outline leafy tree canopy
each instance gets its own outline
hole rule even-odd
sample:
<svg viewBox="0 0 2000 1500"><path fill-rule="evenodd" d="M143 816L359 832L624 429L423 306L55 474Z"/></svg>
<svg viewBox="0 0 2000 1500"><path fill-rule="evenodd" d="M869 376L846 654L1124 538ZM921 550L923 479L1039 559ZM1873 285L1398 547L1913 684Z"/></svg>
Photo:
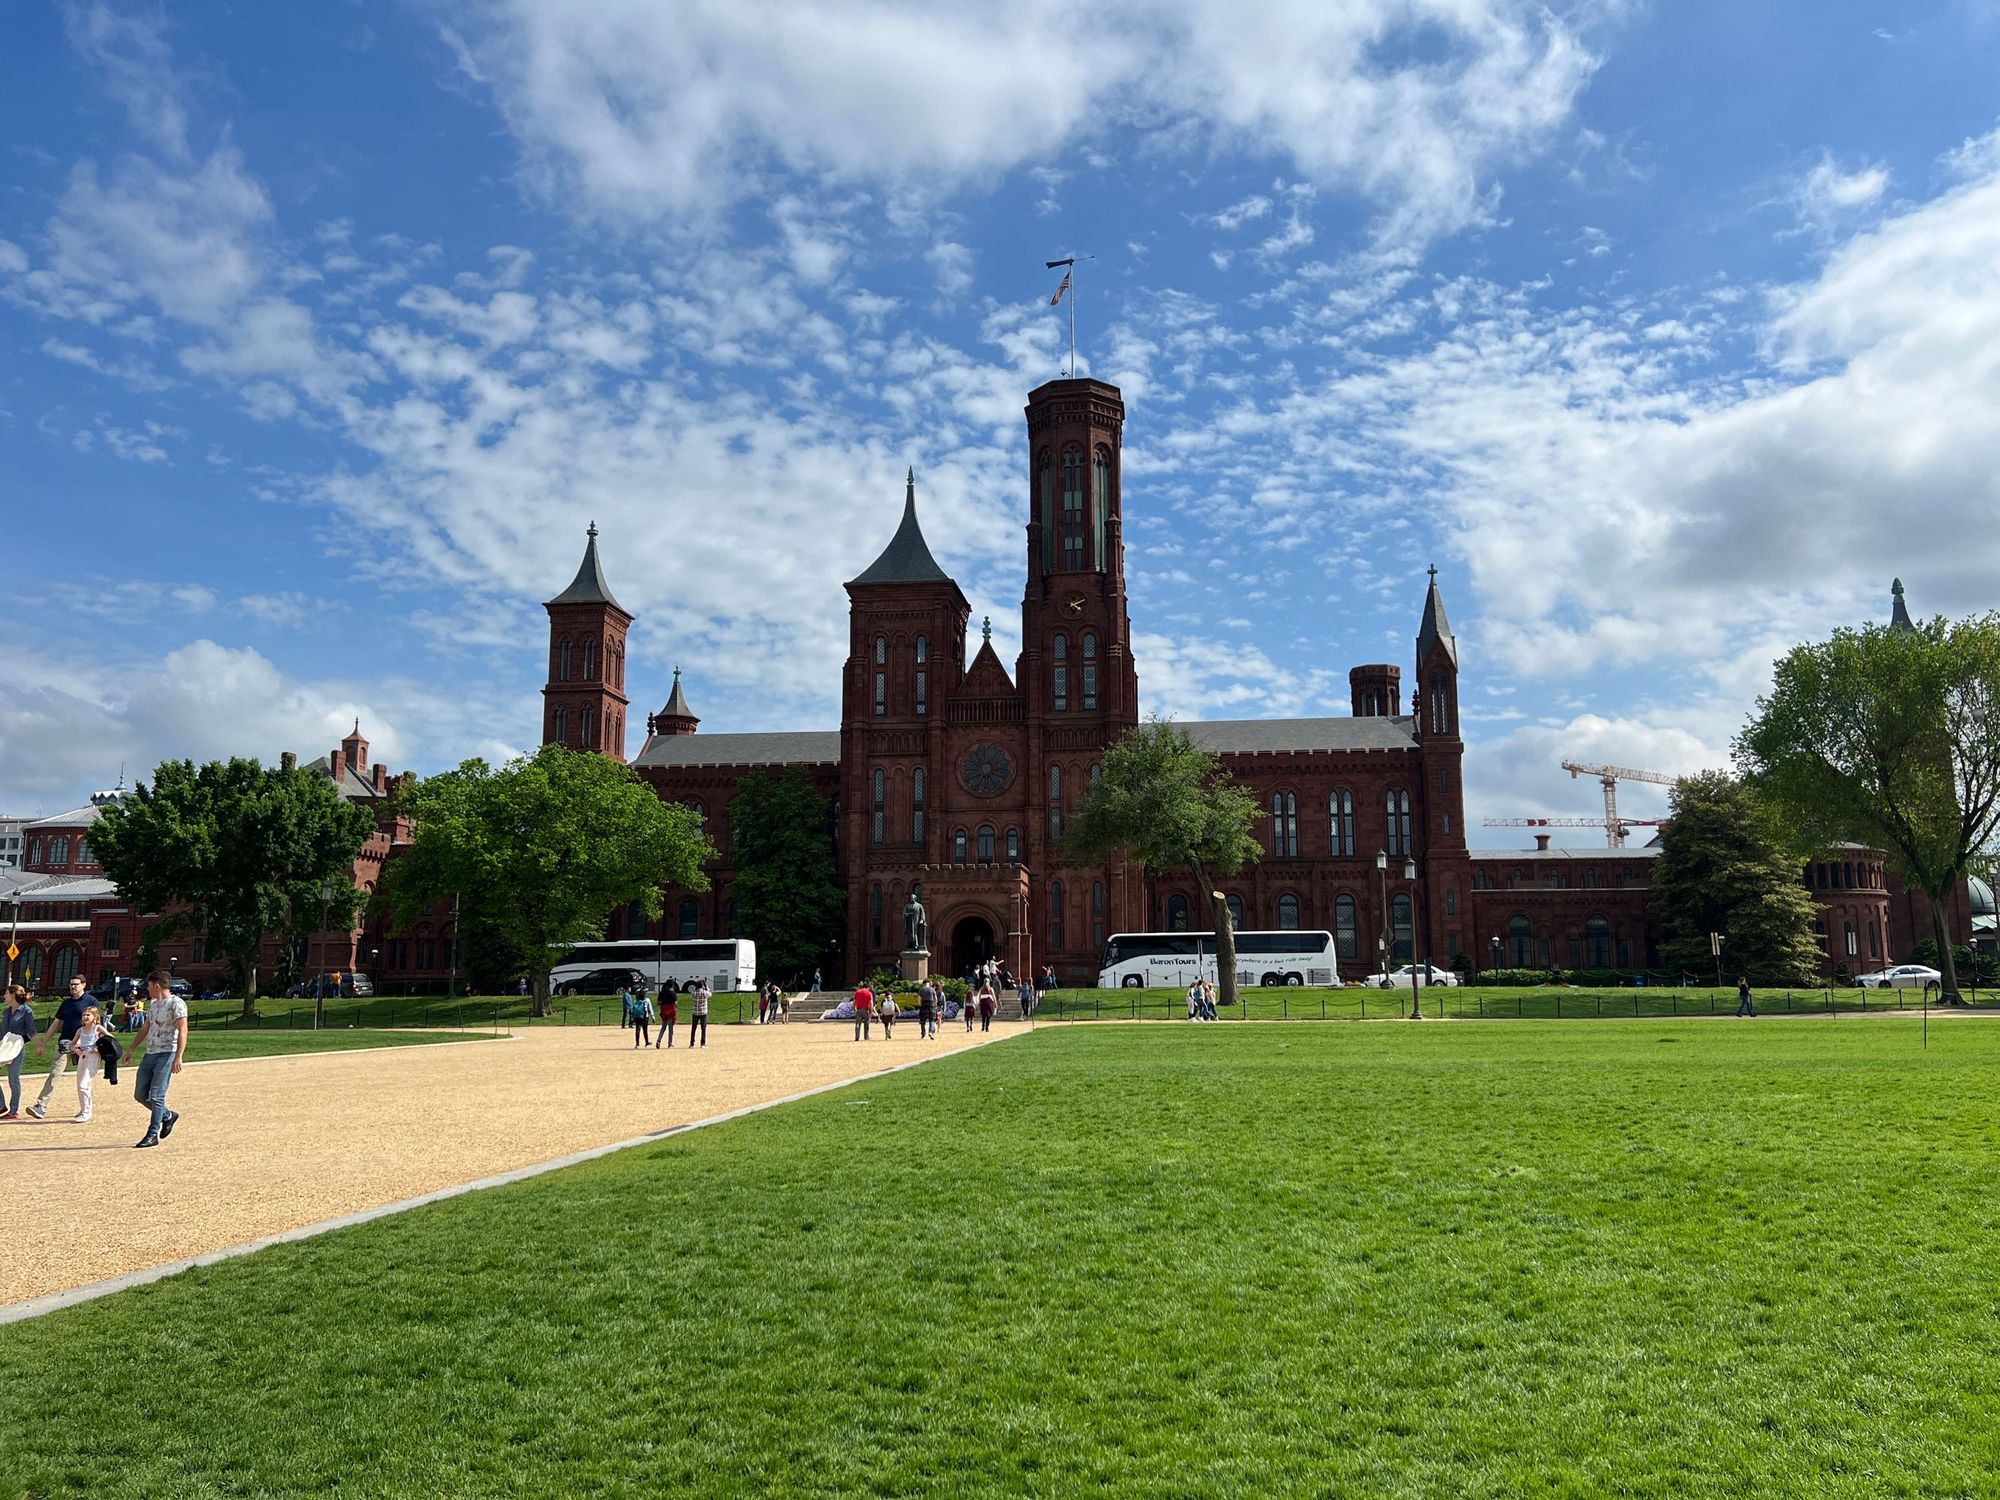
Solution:
<svg viewBox="0 0 2000 1500"><path fill-rule="evenodd" d="M166 914L148 933L148 947L182 933L204 933L212 947L226 957L243 989L246 1014L254 1008L258 954L268 934L295 938L321 924L351 922L360 900L353 884L352 862L376 827L368 811L345 800L325 777L301 768L266 768L254 759L235 758L196 766L189 760L164 762L126 798L103 808L90 836L94 853L121 895L138 910Z"/></svg>
<svg viewBox="0 0 2000 1500"><path fill-rule="evenodd" d="M731 889L741 933L756 943L762 974L789 982L812 973L840 929L846 903L834 861L832 817L829 800L818 793L806 768L793 765L780 774L753 776L742 783L729 809L730 859L736 873Z"/></svg>
<svg viewBox="0 0 2000 1500"><path fill-rule="evenodd" d="M1667 928L1663 951L1668 964L1704 971L1712 964L1709 933L1724 933L1723 966L1761 983L1810 984L1819 961L1813 900L1800 881L1800 861L1772 840L1764 817L1742 782L1718 771L1680 779L1670 796L1671 817L1663 832L1661 854L1653 869L1652 891Z"/></svg>
<svg viewBox="0 0 2000 1500"><path fill-rule="evenodd" d="M1942 912L1957 882L1992 850L2000 820L2000 614L1951 622L1939 617L1915 628L1875 626L1837 632L1829 642L1798 646L1777 663L1772 690L1735 742L1737 764L1761 800L1780 812L1796 832L1799 853L1849 839L1884 851L1905 882L1929 897L1947 999L1957 999L1956 971Z"/></svg>
<svg viewBox="0 0 2000 1500"><path fill-rule="evenodd" d="M1196 747L1184 728L1156 718L1135 729L1107 751L1100 778L1089 788L1061 843L1064 855L1083 861L1136 859L1154 871L1190 869L1200 890L1208 892L1216 935L1221 1001L1232 1004L1235 998L1235 949L1226 902L1215 895L1211 877L1235 873L1263 852L1251 831L1260 813L1251 795L1227 776L1217 757Z"/></svg>
<svg viewBox="0 0 2000 1500"><path fill-rule="evenodd" d="M663 887L708 888L702 866L715 853L690 809L664 802L630 768L607 757L551 745L496 770L477 758L415 784L402 793L401 806L414 823L410 847L386 869L381 898L398 925L412 924L438 899L457 894L461 913L491 942L512 948L528 961L537 1015L548 1013L548 966L567 946L598 938L612 909L636 901L650 917L659 915Z"/></svg>

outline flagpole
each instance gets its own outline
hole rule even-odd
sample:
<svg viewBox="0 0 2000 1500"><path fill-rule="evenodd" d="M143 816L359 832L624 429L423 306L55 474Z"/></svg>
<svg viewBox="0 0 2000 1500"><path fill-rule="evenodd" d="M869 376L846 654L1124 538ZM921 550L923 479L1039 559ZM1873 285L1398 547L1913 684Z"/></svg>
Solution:
<svg viewBox="0 0 2000 1500"><path fill-rule="evenodd" d="M1071 283L1070 314L1071 356L1070 377L1073 381L1077 376L1077 349L1076 316L1077 305L1080 295L1080 277L1076 274L1078 268L1074 263L1070 270Z"/></svg>

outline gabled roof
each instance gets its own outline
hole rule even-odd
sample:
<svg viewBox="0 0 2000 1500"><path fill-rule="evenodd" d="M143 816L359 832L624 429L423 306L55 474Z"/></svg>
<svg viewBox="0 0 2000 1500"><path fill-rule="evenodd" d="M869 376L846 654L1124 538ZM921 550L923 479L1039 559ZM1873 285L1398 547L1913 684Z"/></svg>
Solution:
<svg viewBox="0 0 2000 1500"><path fill-rule="evenodd" d="M90 805L26 823L23 831L47 828L54 829L71 828L93 824L99 816L100 808L96 805Z"/></svg>
<svg viewBox="0 0 2000 1500"><path fill-rule="evenodd" d="M960 691L961 697L976 698L1002 698L1014 696L1015 685L992 647L989 620L986 626L987 633L968 670Z"/></svg>
<svg viewBox="0 0 2000 1500"><path fill-rule="evenodd" d="M1259 720L1190 721L1182 725L1197 748L1224 755L1305 751L1372 751L1413 750L1416 746L1414 718L1398 716L1335 717Z"/></svg>
<svg viewBox="0 0 2000 1500"><path fill-rule="evenodd" d="M587 545L576 576L567 588L546 603L552 605L579 604L607 604L623 613L627 613L611 593L599 562L596 540L597 530L593 521L587 530Z"/></svg>
<svg viewBox="0 0 2000 1500"><path fill-rule="evenodd" d="M338 792L349 800L361 800L374 801L382 796L370 778L356 772L352 765L344 765L342 777L335 785ZM331 778L331 756L322 756L301 768Z"/></svg>
<svg viewBox="0 0 2000 1500"><path fill-rule="evenodd" d="M642 749L633 765L667 767L816 764L832 764L840 760L841 736L837 731L746 733L701 733L685 735L655 735Z"/></svg>
<svg viewBox="0 0 2000 1500"><path fill-rule="evenodd" d="M932 556L917 519L914 493L914 478L912 469L906 479L906 503L900 525L886 548L865 570L850 582L857 584L953 582Z"/></svg>
<svg viewBox="0 0 2000 1500"><path fill-rule="evenodd" d="M1417 642L1416 659L1420 666L1428 658L1434 646L1441 643L1454 668L1459 664L1455 637L1451 630L1436 580L1437 569L1433 565L1430 569L1430 583Z"/></svg>

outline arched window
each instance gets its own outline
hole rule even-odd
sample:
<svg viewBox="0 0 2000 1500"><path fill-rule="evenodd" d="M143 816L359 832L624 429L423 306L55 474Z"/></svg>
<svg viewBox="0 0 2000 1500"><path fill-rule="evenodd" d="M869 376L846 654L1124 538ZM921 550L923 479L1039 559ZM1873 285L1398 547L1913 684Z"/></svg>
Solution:
<svg viewBox="0 0 2000 1500"><path fill-rule="evenodd" d="M925 772L921 767L912 772L911 836L913 841L921 843L925 837Z"/></svg>
<svg viewBox="0 0 2000 1500"><path fill-rule="evenodd" d="M915 677L915 712L921 716L927 715L928 706L927 697L927 638L920 635L916 638L915 649L916 672Z"/></svg>
<svg viewBox="0 0 2000 1500"><path fill-rule="evenodd" d="M1298 829L1296 795L1288 791L1272 792L1270 801L1271 807L1273 852L1276 857L1296 857L1298 853Z"/></svg>
<svg viewBox="0 0 2000 1500"><path fill-rule="evenodd" d="M1353 896L1342 894L1336 897L1334 905L1335 920L1334 924L1337 955L1340 959L1351 960L1358 958L1357 907Z"/></svg>
<svg viewBox="0 0 2000 1500"><path fill-rule="evenodd" d="M79 954L73 945L66 944L56 950L50 970L49 981L52 988L59 988L67 985L68 980L78 972Z"/></svg>
<svg viewBox="0 0 2000 1500"><path fill-rule="evenodd" d="M560 641L558 649L558 681L570 681L572 674L572 643L567 637Z"/></svg>
<svg viewBox="0 0 2000 1500"><path fill-rule="evenodd" d="M51 838L50 851L50 864L66 868L70 861L70 839L65 835L58 835Z"/></svg>
<svg viewBox="0 0 2000 1500"><path fill-rule="evenodd" d="M1392 897L1392 942L1391 957L1393 962L1406 963L1412 960L1413 942L1412 902L1408 893L1400 893Z"/></svg>
<svg viewBox="0 0 2000 1500"><path fill-rule="evenodd" d="M1282 930L1297 930L1300 925L1300 902L1295 894L1285 893L1278 898L1278 927Z"/></svg>
<svg viewBox="0 0 2000 1500"><path fill-rule="evenodd" d="M886 772L879 768L872 773L871 788L871 843L880 844L885 841L886 827L885 805L886 801Z"/></svg>
<svg viewBox="0 0 2000 1500"><path fill-rule="evenodd" d="M706 816L704 804L698 800L691 800L683 804L689 812L694 815L697 833L706 836Z"/></svg>
<svg viewBox="0 0 2000 1500"><path fill-rule="evenodd" d="M1607 968L1611 966L1611 928L1608 920L1600 915L1589 917L1584 927L1585 965L1592 968Z"/></svg>
<svg viewBox="0 0 2000 1500"><path fill-rule="evenodd" d="M1184 895L1175 894L1168 898L1166 909L1166 925L1169 931L1188 931L1190 924L1190 908L1188 900Z"/></svg>
<svg viewBox="0 0 2000 1500"><path fill-rule="evenodd" d="M887 659L887 641L885 636L878 635L875 639L874 646L874 661L877 666L885 666Z"/></svg>
<svg viewBox="0 0 2000 1500"><path fill-rule="evenodd" d="M1507 928L1507 948L1510 966L1518 969L1533 968L1532 929L1530 921L1523 915L1517 915L1510 919Z"/></svg>
<svg viewBox="0 0 2000 1500"><path fill-rule="evenodd" d="M1091 894L1092 941L1094 946L1101 948L1105 941L1105 889L1102 881L1093 881Z"/></svg>
<svg viewBox="0 0 2000 1500"><path fill-rule="evenodd" d="M1406 790L1390 790L1385 797L1387 828L1387 852L1393 856L1405 856L1412 853L1410 795Z"/></svg>
<svg viewBox="0 0 2000 1500"><path fill-rule="evenodd" d="M558 707L555 711L553 717L553 738L555 743L566 746L568 742L568 714L566 708Z"/></svg>
<svg viewBox="0 0 2000 1500"><path fill-rule="evenodd" d="M1052 950L1059 950L1064 946L1063 911L1064 890L1061 881L1053 881L1049 888L1049 945Z"/></svg>
<svg viewBox="0 0 2000 1500"><path fill-rule="evenodd" d="M116 925L109 925L102 931L101 950L103 955L119 955L122 947L122 929Z"/></svg>
<svg viewBox="0 0 2000 1500"><path fill-rule="evenodd" d="M879 949L883 943L884 919L884 888L879 882L871 887L870 904L871 930L871 946Z"/></svg>
<svg viewBox="0 0 2000 1500"><path fill-rule="evenodd" d="M1355 853L1354 801L1351 792L1344 789L1337 789L1329 794L1330 853L1335 857L1352 857Z"/></svg>
<svg viewBox="0 0 2000 1500"><path fill-rule="evenodd" d="M1872 959L1880 956L1880 934L1878 922L1872 918L1868 924L1869 946L1869 955Z"/></svg>
<svg viewBox="0 0 2000 1500"><path fill-rule="evenodd" d="M1049 837L1052 843L1060 842L1063 830L1063 786L1062 769L1060 765L1051 765L1049 769L1048 788Z"/></svg>
<svg viewBox="0 0 2000 1500"><path fill-rule="evenodd" d="M996 837L994 828L989 825L981 825L977 831L976 840L977 858L980 863L992 863L996 852Z"/></svg>
<svg viewBox="0 0 2000 1500"><path fill-rule="evenodd" d="M927 665L927 638L923 635L919 635L915 638L914 649L915 661L918 666Z"/></svg>
<svg viewBox="0 0 2000 1500"><path fill-rule="evenodd" d="M1448 690L1446 677L1441 673L1433 677L1430 696L1431 716L1431 732L1438 734L1447 733L1449 722Z"/></svg>
<svg viewBox="0 0 2000 1500"><path fill-rule="evenodd" d="M585 680L595 680L597 676L598 658L598 642L593 638L587 638L582 644L582 675Z"/></svg>
<svg viewBox="0 0 2000 1500"><path fill-rule="evenodd" d="M1228 911L1232 929L1240 930L1245 924L1245 905L1240 894L1232 892L1225 895L1225 905Z"/></svg>
<svg viewBox="0 0 2000 1500"><path fill-rule="evenodd" d="M1111 501L1110 460L1108 449L1100 447L1095 450L1094 467L1093 502L1091 507L1093 548L1092 567L1101 570L1106 567L1105 520Z"/></svg>
<svg viewBox="0 0 2000 1500"><path fill-rule="evenodd" d="M1858 946L1856 929L1852 921L1843 923L1844 951L1847 957L1853 957L1858 956Z"/></svg>
<svg viewBox="0 0 2000 1500"><path fill-rule="evenodd" d="M699 920L699 907L694 899L683 899L678 906L677 934L680 939L690 939L698 936Z"/></svg>
<svg viewBox="0 0 2000 1500"><path fill-rule="evenodd" d="M1081 707L1085 712L1096 711L1098 693L1097 638L1094 634L1086 632L1081 638L1082 670L1081 697Z"/></svg>
<svg viewBox="0 0 2000 1500"><path fill-rule="evenodd" d="M1455 887L1447 887L1444 893L1445 915L1450 916L1456 916L1458 911L1456 891Z"/></svg>
<svg viewBox="0 0 2000 1500"><path fill-rule="evenodd" d="M29 840L27 862L31 865L39 865L42 861L43 844L40 838Z"/></svg>
<svg viewBox="0 0 2000 1500"><path fill-rule="evenodd" d="M1052 674L1052 707L1055 712L1066 712L1069 706L1068 645L1067 637L1059 632L1051 642Z"/></svg>
<svg viewBox="0 0 2000 1500"><path fill-rule="evenodd" d="M579 740L580 747L587 749L596 745L596 710L592 707L585 707L580 711Z"/></svg>
<svg viewBox="0 0 2000 1500"><path fill-rule="evenodd" d="M1043 448L1038 457L1039 493L1041 528L1041 564L1044 573L1052 571L1056 531L1055 501L1052 462L1049 450Z"/></svg>
<svg viewBox="0 0 2000 1500"><path fill-rule="evenodd" d="M1088 769L1087 777L1088 781L1088 789L1093 790L1097 787L1102 778L1103 770L1101 763L1092 763Z"/></svg>
<svg viewBox="0 0 2000 1500"><path fill-rule="evenodd" d="M1005 839L1006 857L1009 863L1018 863L1020 858L1019 843L1019 833L1017 828L1009 827L1006 831Z"/></svg>
<svg viewBox="0 0 2000 1500"><path fill-rule="evenodd" d="M968 840L967 831L962 827L953 832L953 863L961 865L966 864L968 855Z"/></svg>
<svg viewBox="0 0 2000 1500"><path fill-rule="evenodd" d="M1084 465L1081 450L1071 446L1063 454L1063 485L1061 526L1062 568L1067 571L1078 571L1084 567Z"/></svg>

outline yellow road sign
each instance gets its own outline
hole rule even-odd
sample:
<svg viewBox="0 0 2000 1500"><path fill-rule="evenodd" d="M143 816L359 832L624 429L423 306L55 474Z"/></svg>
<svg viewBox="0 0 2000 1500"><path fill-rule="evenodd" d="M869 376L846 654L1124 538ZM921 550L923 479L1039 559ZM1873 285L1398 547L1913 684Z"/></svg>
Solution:
<svg viewBox="0 0 2000 1500"><path fill-rule="evenodd" d="M11 942L6 950L6 956L10 961L18 958L20 953L18 946Z"/></svg>

